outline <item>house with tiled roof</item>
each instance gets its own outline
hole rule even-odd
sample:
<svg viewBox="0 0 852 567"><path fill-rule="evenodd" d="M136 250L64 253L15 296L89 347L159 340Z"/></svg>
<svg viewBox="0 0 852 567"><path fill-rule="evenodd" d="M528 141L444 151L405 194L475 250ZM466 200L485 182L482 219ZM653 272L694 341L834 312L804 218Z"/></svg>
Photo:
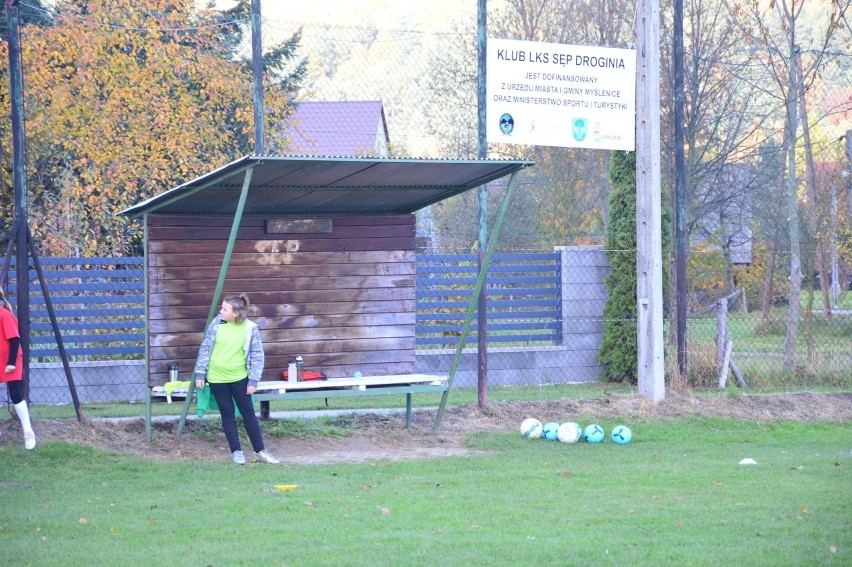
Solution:
<svg viewBox="0 0 852 567"><path fill-rule="evenodd" d="M388 157L390 140L382 101L306 101L298 103L289 123L282 133L281 145L284 153L295 155L318 156L377 157Z"/></svg>

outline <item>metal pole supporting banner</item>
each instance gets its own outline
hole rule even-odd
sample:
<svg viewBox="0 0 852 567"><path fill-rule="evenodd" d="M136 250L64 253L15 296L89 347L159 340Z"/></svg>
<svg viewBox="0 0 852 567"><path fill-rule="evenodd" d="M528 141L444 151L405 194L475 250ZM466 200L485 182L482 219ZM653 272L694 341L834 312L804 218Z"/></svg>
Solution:
<svg viewBox="0 0 852 567"><path fill-rule="evenodd" d="M486 0L478 0L477 52L478 68L477 93L478 111L478 158L484 160L487 156L486 119L486 77L487 17ZM478 407L485 410L488 405L488 359L487 342L488 328L487 305L487 292L480 294L478 302L477 320L478 368ZM485 274L485 249L487 245L487 186L483 185L478 188L479 215L478 248L478 268L481 273Z"/></svg>
<svg viewBox="0 0 852 567"><path fill-rule="evenodd" d="M261 17L261 0L251 0L250 10L251 21L252 68L253 86L253 93L255 152L256 155L264 155L264 118L263 75Z"/></svg>

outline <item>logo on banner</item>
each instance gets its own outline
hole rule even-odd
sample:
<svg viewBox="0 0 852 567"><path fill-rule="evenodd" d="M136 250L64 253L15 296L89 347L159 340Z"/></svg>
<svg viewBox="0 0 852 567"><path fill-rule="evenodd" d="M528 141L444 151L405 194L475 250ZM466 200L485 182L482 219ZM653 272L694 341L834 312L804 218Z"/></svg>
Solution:
<svg viewBox="0 0 852 567"><path fill-rule="evenodd" d="M586 138L588 129L586 119L582 118L576 118L572 120L572 132L574 140L581 142Z"/></svg>
<svg viewBox="0 0 852 567"><path fill-rule="evenodd" d="M499 125L500 131L505 135L511 135L514 129L514 120L511 114L505 113L500 117Z"/></svg>

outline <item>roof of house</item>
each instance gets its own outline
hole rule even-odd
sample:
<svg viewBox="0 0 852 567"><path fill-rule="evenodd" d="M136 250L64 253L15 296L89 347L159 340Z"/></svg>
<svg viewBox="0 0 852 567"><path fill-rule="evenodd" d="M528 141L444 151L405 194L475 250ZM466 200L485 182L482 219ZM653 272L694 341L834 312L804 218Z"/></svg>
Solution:
<svg viewBox="0 0 852 567"><path fill-rule="evenodd" d="M135 218L146 214L233 215L238 211L243 186L247 186L243 215L296 215L305 216L328 215L347 216L385 214L406 214L534 165L532 160L463 160L399 158L319 157L305 156L249 155L124 210L118 214Z"/></svg>
<svg viewBox="0 0 852 567"><path fill-rule="evenodd" d="M382 101L306 101L298 103L295 110L282 134L284 144L289 154L296 154L326 156L380 156L385 158L388 154L389 136Z"/></svg>

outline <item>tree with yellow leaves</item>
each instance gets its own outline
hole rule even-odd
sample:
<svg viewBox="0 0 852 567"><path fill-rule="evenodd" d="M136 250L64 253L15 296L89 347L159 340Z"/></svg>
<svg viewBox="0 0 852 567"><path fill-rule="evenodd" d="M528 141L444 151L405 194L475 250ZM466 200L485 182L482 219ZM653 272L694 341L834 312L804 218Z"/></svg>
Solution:
<svg viewBox="0 0 852 567"><path fill-rule="evenodd" d="M236 38L248 24L245 19L223 20L222 15L209 10L199 11L192 0L101 0L57 3L52 27L26 27L20 32L25 83L25 109L30 223L44 255L124 255L138 251L140 227L116 212L251 152L254 128L250 69L234 50ZM264 115L270 125L282 124L291 110L291 95L297 86L299 65L295 65L294 77L282 72L280 64L264 95ZM8 75L8 55L3 44L2 73ZM292 39L284 60L293 55L298 38ZM9 156L10 140L2 139L2 152ZM5 180L2 189L11 191L11 182ZM8 97L1 101L8 113ZM3 206L13 200L2 198Z"/></svg>

